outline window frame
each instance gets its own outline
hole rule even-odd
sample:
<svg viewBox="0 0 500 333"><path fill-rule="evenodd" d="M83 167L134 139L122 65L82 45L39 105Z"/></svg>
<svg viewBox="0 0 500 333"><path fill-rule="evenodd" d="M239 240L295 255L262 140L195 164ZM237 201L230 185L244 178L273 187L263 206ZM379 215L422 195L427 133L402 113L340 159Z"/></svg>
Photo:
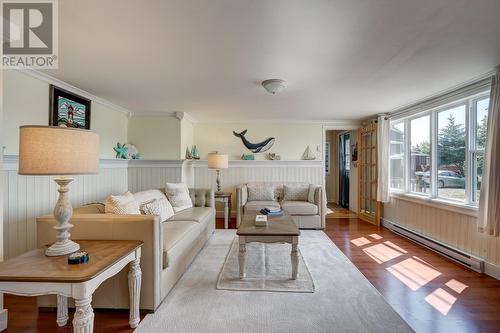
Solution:
<svg viewBox="0 0 500 333"><path fill-rule="evenodd" d="M476 160L480 155L484 156L485 150L477 147L477 102L490 97L490 90L485 90L478 93L472 94L468 96L412 114L406 117L400 117L391 120L390 126L397 124L403 123L404 129L404 161L403 165L404 169L403 175L404 179L404 184L403 189L399 189L390 187L390 195L401 196L401 195L424 200L476 209L478 204L476 197L476 185L477 173ZM462 105L465 106L465 200L450 198L439 196L438 187L438 158L437 154L438 138L438 116L439 112L445 111ZM411 191L411 121L428 115L430 119L429 129L430 131L430 161L431 165L430 184L430 189L429 194L415 192ZM389 169L390 177L391 180L392 173ZM391 163L388 164L390 169Z"/></svg>

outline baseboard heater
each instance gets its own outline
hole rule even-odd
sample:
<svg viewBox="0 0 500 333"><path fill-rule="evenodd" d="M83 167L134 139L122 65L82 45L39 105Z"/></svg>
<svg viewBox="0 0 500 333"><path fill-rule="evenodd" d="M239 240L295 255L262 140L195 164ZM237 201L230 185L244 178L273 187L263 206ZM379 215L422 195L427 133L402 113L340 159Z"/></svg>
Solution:
<svg viewBox="0 0 500 333"><path fill-rule="evenodd" d="M452 247L444 244L428 237L420 233L411 230L405 227L385 219L383 219L383 226L389 229L393 232L429 249L453 261L480 273L484 273L484 260Z"/></svg>

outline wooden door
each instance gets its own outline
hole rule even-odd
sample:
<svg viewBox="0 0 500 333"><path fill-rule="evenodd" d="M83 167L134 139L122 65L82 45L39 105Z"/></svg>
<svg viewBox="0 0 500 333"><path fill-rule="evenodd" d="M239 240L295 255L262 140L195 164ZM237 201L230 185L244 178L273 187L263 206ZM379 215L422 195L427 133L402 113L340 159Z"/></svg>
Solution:
<svg viewBox="0 0 500 333"><path fill-rule="evenodd" d="M380 225L380 205L377 201L377 123L373 123L360 129L359 148L359 209L358 214L360 218L373 224Z"/></svg>

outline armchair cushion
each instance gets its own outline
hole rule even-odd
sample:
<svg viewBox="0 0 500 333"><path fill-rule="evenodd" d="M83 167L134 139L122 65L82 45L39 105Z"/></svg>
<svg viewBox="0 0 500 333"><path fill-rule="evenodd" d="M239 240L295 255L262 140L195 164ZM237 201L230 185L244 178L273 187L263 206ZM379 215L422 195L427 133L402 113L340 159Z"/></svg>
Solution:
<svg viewBox="0 0 500 333"><path fill-rule="evenodd" d="M248 201L244 207L244 213L257 213L262 209L267 207L280 208L280 206L278 202L274 201Z"/></svg>
<svg viewBox="0 0 500 333"><path fill-rule="evenodd" d="M303 184L297 183L299 184L284 184L283 186L284 196L283 200L296 201L308 201L310 186L309 184Z"/></svg>
<svg viewBox="0 0 500 333"><path fill-rule="evenodd" d="M260 183L257 183L253 184L247 184L248 196L248 201L274 201L275 199L275 186L274 186L270 184Z"/></svg>
<svg viewBox="0 0 500 333"><path fill-rule="evenodd" d="M283 201L282 204L282 209L288 213L292 215L314 215L318 214L318 206L307 201Z"/></svg>

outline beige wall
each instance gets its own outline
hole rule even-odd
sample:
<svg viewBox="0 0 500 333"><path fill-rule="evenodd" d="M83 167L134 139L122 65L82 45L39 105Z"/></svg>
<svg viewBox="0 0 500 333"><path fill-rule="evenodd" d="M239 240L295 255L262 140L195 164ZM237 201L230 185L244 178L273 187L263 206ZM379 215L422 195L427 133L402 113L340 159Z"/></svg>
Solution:
<svg viewBox="0 0 500 333"><path fill-rule="evenodd" d="M206 159L209 152L216 151L228 154L231 160L240 159L242 154L249 154L251 153L243 144L240 138L233 135L233 131L240 132L247 129L246 138L253 143L260 142L270 137L275 137L275 142L273 147L265 153L272 152L279 154L282 160L299 160L309 144L311 150L321 158L322 134L322 126L318 124L264 123L266 122L249 122L245 123L194 123L194 142L198 147L202 159ZM256 159L262 160L266 158L264 153L255 154ZM319 154L317 151L318 146L320 150Z"/></svg>
<svg viewBox="0 0 500 333"><path fill-rule="evenodd" d="M2 133L4 140L5 154L17 154L19 149L18 145L19 135L19 126L24 125L48 125L49 121L49 84L46 82L14 70L5 70L3 81L3 106L4 112L2 128ZM114 153L113 148L117 142L124 143L127 139L127 116L123 113L114 110L106 106L96 102L92 102L91 129L95 130L99 135L100 139L100 158L114 158Z"/></svg>
<svg viewBox="0 0 500 333"><path fill-rule="evenodd" d="M191 148L194 144L194 128L193 124L190 120L185 117L180 121L180 127L181 125L180 132L181 136L180 141L180 157L181 159L185 158L186 147L187 148L191 149Z"/></svg>
<svg viewBox="0 0 500 333"><path fill-rule="evenodd" d="M328 202L338 203L339 197L339 184L338 161L338 136L342 131L333 130L326 132L326 141L330 143L330 173L325 176L325 182L327 197Z"/></svg>
<svg viewBox="0 0 500 333"><path fill-rule="evenodd" d="M181 127L180 120L173 116L143 116L135 117L129 118L128 129L128 142L134 144L138 149L142 159L161 160L176 160L181 158L180 150L181 142Z"/></svg>

